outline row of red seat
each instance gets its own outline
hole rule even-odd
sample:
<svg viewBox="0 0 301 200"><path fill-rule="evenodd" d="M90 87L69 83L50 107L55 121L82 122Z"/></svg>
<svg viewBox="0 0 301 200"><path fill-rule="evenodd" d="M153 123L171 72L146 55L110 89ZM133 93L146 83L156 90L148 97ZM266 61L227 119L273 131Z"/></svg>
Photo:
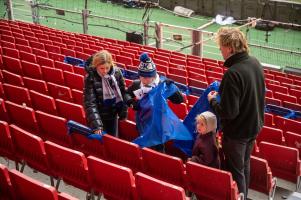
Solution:
<svg viewBox="0 0 301 200"><path fill-rule="evenodd" d="M59 200L78 200L78 199L69 195L69 194L58 192L55 188L40 182L23 174L16 170L12 169L13 170L8 170L4 165L0 164L0 186L1 188L0 199L16 200L19 199L36 199Z"/></svg>
<svg viewBox="0 0 301 200"><path fill-rule="evenodd" d="M14 147L15 152L12 150L7 151L14 154L16 160L23 160L30 166L44 173L56 178L60 178L66 182L85 191L90 192L92 188L95 193L104 193L108 198L121 199L135 199L135 179L131 169L91 156L86 158L83 153L61 146L49 141L44 142L38 137L14 125L9 125L3 121L0 128L7 130L2 132L6 135L5 139L7 143ZM229 172L214 169L193 163L186 163L187 183L187 188L201 197L206 197L210 199L237 199L238 195L238 191L236 185L233 181ZM185 199L185 193L183 189L174 185L168 184L151 177L146 176L141 173L136 173L136 186L139 194L144 195L152 195L147 199L162 199L162 196L171 199ZM147 168L145 170L148 174L152 171L160 175L164 175L163 170L169 174L174 176L169 178L174 181L179 177L179 172L174 164L180 162L180 158L176 161L172 158L167 159L166 155L158 153L146 148L141 153L145 156ZM117 150L119 154L121 149L125 150L125 144L118 149L122 141L110 136L104 136L104 145L111 144L111 151L116 157L112 159L118 158L116 151ZM217 181L213 180L219 180L220 188L219 194L207 189L216 187ZM123 155L133 160L128 151L122 153L119 157ZM160 160L161 168L157 165ZM150 194L149 190L155 192ZM154 188L149 188L151 184ZM164 194L159 189L164 190ZM140 185L141 180L144 184ZM130 145L126 148L130 149ZM158 195L157 198L153 195ZM9 142L10 137L12 141Z"/></svg>

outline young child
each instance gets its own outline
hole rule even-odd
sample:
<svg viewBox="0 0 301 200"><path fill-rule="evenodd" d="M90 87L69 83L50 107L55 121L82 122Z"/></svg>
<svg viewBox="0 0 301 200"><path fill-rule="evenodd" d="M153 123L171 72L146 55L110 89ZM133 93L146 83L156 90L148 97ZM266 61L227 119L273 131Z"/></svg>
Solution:
<svg viewBox="0 0 301 200"><path fill-rule="evenodd" d="M217 121L216 116L211 112L207 111L197 115L196 120L196 130L198 134L195 142L193 147L192 156L189 160L195 162L211 167L218 168L220 168L220 163L217 145L216 142L216 137Z"/></svg>

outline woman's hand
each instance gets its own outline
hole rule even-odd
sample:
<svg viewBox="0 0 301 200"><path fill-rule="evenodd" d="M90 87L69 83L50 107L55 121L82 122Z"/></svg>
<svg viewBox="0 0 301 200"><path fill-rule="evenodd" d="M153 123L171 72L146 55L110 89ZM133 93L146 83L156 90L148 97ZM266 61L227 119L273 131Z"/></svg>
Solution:
<svg viewBox="0 0 301 200"><path fill-rule="evenodd" d="M97 134L102 135L102 129L97 129L99 130L95 130L94 133Z"/></svg>

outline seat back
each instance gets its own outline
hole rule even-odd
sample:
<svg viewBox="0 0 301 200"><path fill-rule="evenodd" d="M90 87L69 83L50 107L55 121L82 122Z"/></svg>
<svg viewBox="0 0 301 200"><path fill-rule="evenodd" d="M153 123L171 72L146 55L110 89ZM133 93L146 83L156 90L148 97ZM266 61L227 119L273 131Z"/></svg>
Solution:
<svg viewBox="0 0 301 200"><path fill-rule="evenodd" d="M20 87L8 84L4 83L6 84L3 84L3 88L5 93L6 99L17 104L19 104L25 106L31 107L32 106L30 97L28 89L23 87Z"/></svg>
<svg viewBox="0 0 301 200"><path fill-rule="evenodd" d="M64 71L65 85L72 89L82 90L80 91L82 91L84 87L84 77L82 75L73 73L72 72Z"/></svg>
<svg viewBox="0 0 301 200"><path fill-rule="evenodd" d="M259 144L262 141L264 141L272 143L281 145L284 144L283 131L280 129L272 128L267 126L263 126L262 130L261 131L258 135L256 139L256 140Z"/></svg>
<svg viewBox="0 0 301 200"><path fill-rule="evenodd" d="M267 160L274 176L296 183L301 173L299 154L298 150L294 148L288 147L283 146L266 142L261 142L259 145L260 153L260 157L261 157Z"/></svg>
<svg viewBox="0 0 301 200"><path fill-rule="evenodd" d="M24 83L22 78L21 76L5 70L2 70L2 72L4 83L12 84L13 85L17 86L24 87Z"/></svg>
<svg viewBox="0 0 301 200"><path fill-rule="evenodd" d="M20 160L24 160L31 167L46 174L49 174L49 167L47 159L43 140L39 137L28 132L14 125L10 125L10 129L15 148L17 158Z"/></svg>
<svg viewBox="0 0 301 200"><path fill-rule="evenodd" d="M0 155L3 157L7 157L13 160L15 160L15 151L9 128L8 123L4 121L0 121L0 139L1 137L0 144Z"/></svg>
<svg viewBox="0 0 301 200"><path fill-rule="evenodd" d="M186 165L187 177L188 189L192 192L196 194L199 199L218 200L230 200L238 198L238 190L235 182L233 181L231 173L224 171L212 168L206 166L191 162L187 162Z"/></svg>
<svg viewBox="0 0 301 200"><path fill-rule="evenodd" d="M23 174L16 170L12 169L9 173L11 181L16 198L17 199L27 200L38 199L56 200L58 199L57 194L57 190L56 192L55 188L35 180Z"/></svg>
<svg viewBox="0 0 301 200"><path fill-rule="evenodd" d="M139 135L139 134L136 128L136 123L128 120L122 120L124 121L119 121L118 124L119 138L123 139L127 141L132 141L138 137Z"/></svg>
<svg viewBox="0 0 301 200"><path fill-rule="evenodd" d="M37 134L38 134L38 127L37 122L34 111L33 109L28 107L24 107L21 105L19 105L9 101L6 101L5 103L8 115L9 115L10 123L12 123L32 133Z"/></svg>
<svg viewBox="0 0 301 200"><path fill-rule="evenodd" d="M8 170L4 165L0 164L0 199L5 200L15 199L14 193L13 190L10 179Z"/></svg>
<svg viewBox="0 0 301 200"><path fill-rule="evenodd" d="M42 72L40 67L41 66L35 63L30 62L22 60L21 62L22 64L22 68L23 74L24 76L36 79L42 79Z"/></svg>
<svg viewBox="0 0 301 200"><path fill-rule="evenodd" d="M269 195L273 192L274 187L276 186L276 182L275 179L273 179L271 170L269 166L268 167L268 162L264 159L259 158L254 156L251 156L250 163L250 183L249 187L255 190L266 194Z"/></svg>
<svg viewBox="0 0 301 200"><path fill-rule="evenodd" d="M158 152L148 148L143 148L141 152L142 152L143 172L151 176L170 183L173 184L186 188L185 177L185 169L182 161L180 158L174 157L161 153Z"/></svg>
<svg viewBox="0 0 301 200"><path fill-rule="evenodd" d="M32 103L32 107L36 110L40 110L47 113L55 115L57 115L57 112L55 102L53 98L49 96L42 94L33 90L29 90Z"/></svg>
<svg viewBox="0 0 301 200"><path fill-rule="evenodd" d="M84 125L86 124L86 118L83 106L65 101L58 99L56 99L56 104L59 115L67 119L67 120L71 120L75 121Z"/></svg>
<svg viewBox="0 0 301 200"><path fill-rule="evenodd" d="M185 194L185 190L182 188L163 181L161 181L157 179L139 172L135 175L136 180L136 184L138 199L148 200L159 199L166 199L181 200L185 200L186 198Z"/></svg>
<svg viewBox="0 0 301 200"><path fill-rule="evenodd" d="M135 180L133 175L131 169L114 164L92 156L89 156L88 159L89 174L92 185L92 187L96 193L104 193L106 199L126 200L130 200L135 199Z"/></svg>
<svg viewBox="0 0 301 200"><path fill-rule="evenodd" d="M111 162L116 163L123 166L128 167L134 171L141 171L142 167L141 154L139 146L136 144L122 140L107 134L103 136L103 140L106 160L110 161Z"/></svg>
<svg viewBox="0 0 301 200"><path fill-rule="evenodd" d="M58 145L49 141L45 141L45 147L46 151L50 168L55 177L59 177L63 179L67 183L86 191L90 191L90 185L88 177L88 171L87 162L86 158L83 153Z"/></svg>
<svg viewBox="0 0 301 200"><path fill-rule="evenodd" d="M298 149L299 153L299 159L301 159L301 135L293 132L288 132L290 131L286 132L284 136L285 136L286 145L289 147L295 148Z"/></svg>

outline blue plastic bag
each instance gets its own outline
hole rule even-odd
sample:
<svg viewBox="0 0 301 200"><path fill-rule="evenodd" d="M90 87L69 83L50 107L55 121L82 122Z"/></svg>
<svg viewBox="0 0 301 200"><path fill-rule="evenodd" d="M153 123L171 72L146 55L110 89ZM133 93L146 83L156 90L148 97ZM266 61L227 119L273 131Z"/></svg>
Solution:
<svg viewBox="0 0 301 200"><path fill-rule="evenodd" d="M141 135L133 141L141 147L147 147L154 146L159 144L163 144L170 140L191 140L193 139L191 135L187 129L179 119L172 111L168 106L167 102L167 98L176 92L178 89L175 84L168 84L167 86L165 82L161 82L157 87L153 89L147 94L139 101L139 105L141 109L138 110L136 114L136 123L138 131Z"/></svg>
<svg viewBox="0 0 301 200"><path fill-rule="evenodd" d="M195 126L195 119L197 115L201 113L206 111L210 111L213 112L209 104L207 97L210 91L218 91L220 85L221 84L217 81L212 82L209 86L203 93L183 121L183 123L189 131L193 139L189 141L183 141L175 140L174 142L174 146L178 148L191 158L192 153L192 149L194 144L195 139L197 135L195 131L196 127ZM219 102L219 95L217 99Z"/></svg>

